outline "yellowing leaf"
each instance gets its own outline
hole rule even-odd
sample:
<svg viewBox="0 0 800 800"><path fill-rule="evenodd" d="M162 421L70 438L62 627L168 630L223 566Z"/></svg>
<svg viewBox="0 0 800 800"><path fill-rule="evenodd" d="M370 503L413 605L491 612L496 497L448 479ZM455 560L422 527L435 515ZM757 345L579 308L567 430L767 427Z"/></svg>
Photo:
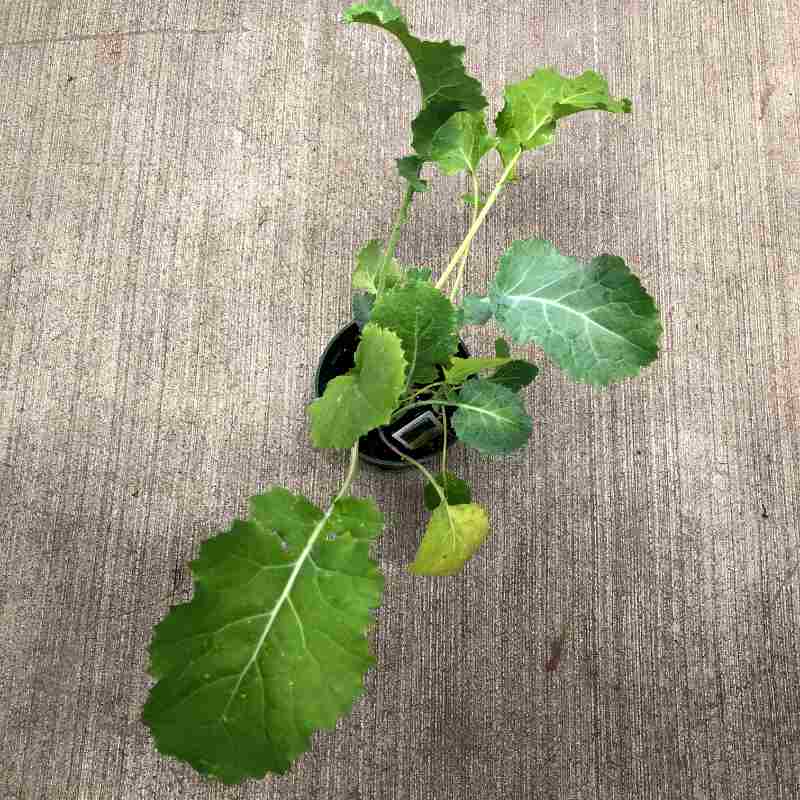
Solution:
<svg viewBox="0 0 800 800"><path fill-rule="evenodd" d="M485 510L479 505L474 503L457 505L442 503L433 512L413 563L408 567L411 573L419 575L444 576L457 574L480 547L489 534L489 521Z"/></svg>

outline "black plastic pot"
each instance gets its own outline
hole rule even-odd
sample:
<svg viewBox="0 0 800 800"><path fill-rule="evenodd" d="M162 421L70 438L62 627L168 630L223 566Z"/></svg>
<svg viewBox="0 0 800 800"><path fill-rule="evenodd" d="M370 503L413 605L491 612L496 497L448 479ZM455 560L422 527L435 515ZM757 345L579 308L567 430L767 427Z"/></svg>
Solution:
<svg viewBox="0 0 800 800"><path fill-rule="evenodd" d="M441 451L444 437L441 424L429 407L421 407L408 412L391 424L370 432L360 439L360 458L365 462L385 470L407 469L409 465L398 457L382 440L381 433L401 452L423 463L431 460ZM352 322L341 329L328 344L321 357L315 377L314 389L317 397L321 396L330 380L346 373L354 367L356 351L361 337L361 331L356 323ZM448 447L455 443L456 436L449 422L455 408L446 408L445 414L448 424ZM458 355L465 358L470 356L464 345L460 341Z"/></svg>

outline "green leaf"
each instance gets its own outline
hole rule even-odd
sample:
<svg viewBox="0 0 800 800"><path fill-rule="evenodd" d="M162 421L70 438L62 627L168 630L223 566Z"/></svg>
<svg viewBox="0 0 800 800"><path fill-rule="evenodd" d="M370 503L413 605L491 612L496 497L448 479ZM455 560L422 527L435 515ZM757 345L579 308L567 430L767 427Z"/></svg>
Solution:
<svg viewBox="0 0 800 800"><path fill-rule="evenodd" d="M497 338L495 341L495 350L497 358L510 358L511 354L510 348L508 344L505 339L501 338Z"/></svg>
<svg viewBox="0 0 800 800"><path fill-rule="evenodd" d="M355 358L355 367L346 375L336 377L328 383L322 396L308 406L312 423L311 434L314 445L321 448L349 448L363 435L375 428L388 423L404 389L406 364L400 338L394 333L371 322L364 328Z"/></svg>
<svg viewBox="0 0 800 800"><path fill-rule="evenodd" d="M448 384L453 385L457 385L462 383L468 378L483 370L504 366L511 360L507 357L483 358L471 357L466 359L457 357L453 357L451 361L451 366L445 370L445 379Z"/></svg>
<svg viewBox="0 0 800 800"><path fill-rule="evenodd" d="M438 506L433 512L413 563L409 567L410 573L418 575L447 576L456 574L462 570L463 566L476 552L489 534L489 523L487 514L481 506L474 504L449 505L445 503Z"/></svg>
<svg viewBox="0 0 800 800"><path fill-rule="evenodd" d="M539 370L537 366L526 361L522 360L510 360L508 363L498 369L488 380L502 385L516 392L528 385L537 377Z"/></svg>
<svg viewBox="0 0 800 800"><path fill-rule="evenodd" d="M444 493L448 504L454 505L470 503L472 498L471 491L468 483L448 471L434 475L434 479ZM441 497L433 484L429 481L425 484L424 493L424 502L428 510L433 510L441 504Z"/></svg>
<svg viewBox="0 0 800 800"><path fill-rule="evenodd" d="M468 205L474 206L480 211L484 206L487 198L479 196L477 200L472 193L466 193L461 195L460 199Z"/></svg>
<svg viewBox="0 0 800 800"><path fill-rule="evenodd" d="M490 301L488 297L483 297L468 294L463 298L462 306L464 313L463 325L483 325L492 317L492 310Z"/></svg>
<svg viewBox="0 0 800 800"><path fill-rule="evenodd" d="M431 282L432 270L429 268L409 268L405 273L405 278L406 282L417 281L427 283Z"/></svg>
<svg viewBox="0 0 800 800"><path fill-rule="evenodd" d="M353 318L361 330L365 325L369 322L371 311L375 301L374 294L358 292L353 294L351 300L351 307Z"/></svg>
<svg viewBox="0 0 800 800"><path fill-rule="evenodd" d="M435 132L431 148L431 158L444 175L453 175L465 170L474 175L481 159L496 146L497 140L488 134L484 112L460 112L455 114Z"/></svg>
<svg viewBox="0 0 800 800"><path fill-rule="evenodd" d="M406 21L399 10L387 0L369 0L352 5L345 11L344 18L347 23L357 22L376 26L396 36L406 49L413 63L421 86L422 102L421 109L412 124L414 149L422 159L429 160L433 138L437 130L455 114L462 111L480 111L487 106L479 81L467 74L463 64L464 46L452 45L449 41L435 42L420 40L409 32Z"/></svg>
<svg viewBox="0 0 800 800"><path fill-rule="evenodd" d="M310 736L318 729L331 729L362 692L363 675L374 663L366 635L382 596L383 578L369 555L369 545L382 531L382 516L372 502L343 497L324 513L304 498L276 488L250 499L250 519L234 521L229 530L206 541L192 565L196 588L191 602L175 606L156 628L150 650L150 672L157 681L142 712L160 752L187 761L198 771L228 783L264 776L268 772L283 773L310 745Z"/></svg>
<svg viewBox="0 0 800 800"><path fill-rule="evenodd" d="M519 344L534 342L575 380L600 385L635 375L656 358L662 327L656 305L621 258L604 254L584 266L573 258L562 255L548 242L540 240L516 241L502 258L490 291L492 307L499 324Z"/></svg>
<svg viewBox="0 0 800 800"><path fill-rule="evenodd" d="M446 296L432 284L414 282L394 288L377 301L372 312L372 321L386 329L393 331L400 337L409 367L410 385L424 385L436 379L435 365L446 363L458 347L456 309Z"/></svg>
<svg viewBox="0 0 800 800"><path fill-rule="evenodd" d="M429 190L429 186L427 181L421 179L420 174L424 161L417 156L411 155L396 160L396 163L399 175L408 182L410 186L415 192L422 193Z"/></svg>
<svg viewBox="0 0 800 800"><path fill-rule="evenodd" d="M459 439L467 445L487 454L500 454L509 452L525 445L532 431L532 421L526 412L518 395L503 385L484 379L467 381L461 389L456 402L457 409L452 418L453 427Z"/></svg>
<svg viewBox="0 0 800 800"><path fill-rule="evenodd" d="M578 112L588 110L602 110L613 113L630 113L632 104L628 98L614 98L609 95L607 81L596 72L587 71L575 78L566 78L551 68L542 68L525 80L508 86L504 89L505 103L496 120L496 126L500 141L498 149L505 164L519 151L538 148L552 141L557 121L562 118Z"/></svg>
<svg viewBox="0 0 800 800"><path fill-rule="evenodd" d="M398 262L392 257L386 263L384 259L384 246L378 239L372 239L357 253L357 266L352 277L352 285L354 289L360 289L373 294L378 294L379 290L390 288L398 283L401 277L401 272Z"/></svg>

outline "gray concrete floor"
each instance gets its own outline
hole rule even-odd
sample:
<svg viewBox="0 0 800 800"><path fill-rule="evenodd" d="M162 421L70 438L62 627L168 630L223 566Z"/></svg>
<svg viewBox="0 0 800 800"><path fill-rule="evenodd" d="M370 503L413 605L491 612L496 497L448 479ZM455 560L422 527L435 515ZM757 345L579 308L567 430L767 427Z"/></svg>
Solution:
<svg viewBox="0 0 800 800"><path fill-rule="evenodd" d="M492 512L494 535L461 578L417 580L405 573L422 521L417 480L364 473L357 492L376 497L390 521L377 553L388 580L374 643L379 663L352 715L322 736L288 776L231 788L205 783L187 767L156 755L139 715L149 685L146 650L152 625L192 588L186 565L201 541L245 511L247 496L274 483L324 499L338 484L341 462L312 451L304 414L318 353L349 314L349 276L356 247L388 230L401 193L391 159L404 153L417 90L400 50L377 31L338 24L343 2L268 0L2 0L0 14L0 796L3 800L245 798L345 800L551 799L556 800L753 800L800 797L800 659L798 645L800 530L800 80L797 0L574 2L408 0L403 7L419 33L468 43L467 60L483 81L497 111L502 86L547 63L569 73L597 67L636 105L631 118L585 115L565 124L554 146L528 160L475 245L469 288L482 289L507 243L536 234L583 258L606 250L626 257L660 301L666 324L663 358L640 378L602 392L576 386L548 367L528 394L536 425L531 447L499 465L462 450L452 457ZM400 250L404 261L439 267L465 231L460 179L440 180L417 204ZM565 622L573 627L559 671L544 672L548 643ZM492 331L467 342L475 354L491 349Z"/></svg>

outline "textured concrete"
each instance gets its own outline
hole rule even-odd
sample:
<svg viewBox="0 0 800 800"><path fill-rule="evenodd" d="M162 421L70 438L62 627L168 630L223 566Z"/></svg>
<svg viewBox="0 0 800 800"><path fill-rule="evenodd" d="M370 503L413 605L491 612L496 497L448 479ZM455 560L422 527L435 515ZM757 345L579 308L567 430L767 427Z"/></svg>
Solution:
<svg viewBox="0 0 800 800"><path fill-rule="evenodd" d="M322 499L336 488L342 462L310 448L304 410L318 353L348 316L351 255L367 238L386 234L401 193L391 160L404 152L417 97L412 75L398 48L376 30L344 28L335 0L2 0L0 8L0 796L4 800L264 798L271 800L529 800L753 800L800 797L800 575L800 76L797 0L498 1L407 0L405 7L416 31L468 43L468 60L490 91L496 112L502 85L546 63L569 72L598 67L636 104L633 117L585 115L564 125L556 144L525 164L475 245L469 288L483 288L501 250L515 238L541 234L577 256L617 252L636 267L665 310L664 358L639 379L601 393L573 385L548 367L528 395L537 422L531 447L499 464L461 451L453 459L491 507L495 534L462 578L419 580L405 574L421 522L417 480L364 473L356 491L377 497L390 522L377 554L389 579L374 642L379 661L353 714L322 736L288 776L231 788L204 783L186 766L157 757L138 715L148 688L146 649L152 626L191 586L186 566L202 540L244 512L247 495L275 483ZM465 231L457 178L418 201L400 250L405 261L439 266ZM572 627L558 671L544 672L550 642L564 623ZM474 353L490 350L491 333L468 339Z"/></svg>

